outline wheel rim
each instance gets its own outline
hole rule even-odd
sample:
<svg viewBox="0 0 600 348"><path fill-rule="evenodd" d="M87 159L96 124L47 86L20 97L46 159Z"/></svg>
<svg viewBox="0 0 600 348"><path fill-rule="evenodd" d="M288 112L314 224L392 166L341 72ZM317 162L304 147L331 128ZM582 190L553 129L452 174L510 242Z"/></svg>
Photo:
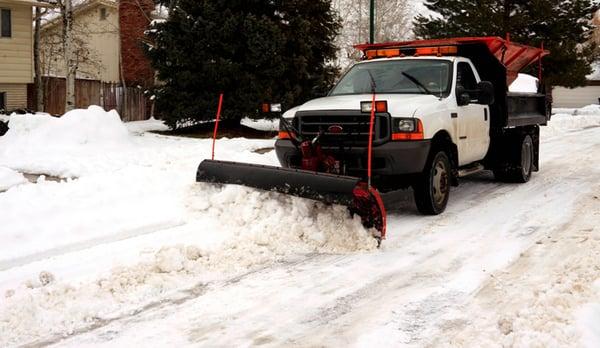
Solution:
<svg viewBox="0 0 600 348"><path fill-rule="evenodd" d="M529 137L528 137L526 138L525 138L522 144L521 157L521 167L523 172L523 176L526 177L528 176L531 170L532 162L532 145Z"/></svg>
<svg viewBox="0 0 600 348"><path fill-rule="evenodd" d="M434 168L433 183L433 196L435 204L438 206L442 205L446 198L447 193L448 189L448 173L446 165L443 161L437 161Z"/></svg>

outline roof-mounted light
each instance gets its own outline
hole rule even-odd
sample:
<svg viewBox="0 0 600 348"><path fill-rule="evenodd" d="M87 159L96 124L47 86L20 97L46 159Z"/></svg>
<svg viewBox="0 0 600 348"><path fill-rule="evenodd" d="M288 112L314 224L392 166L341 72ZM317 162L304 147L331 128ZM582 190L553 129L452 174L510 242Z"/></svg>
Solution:
<svg viewBox="0 0 600 348"><path fill-rule="evenodd" d="M408 55L423 56L434 56L455 55L459 52L457 46L434 46L430 47L404 48L403 49L399 48L375 49L365 50L366 59L384 58L403 57L408 54Z"/></svg>
<svg viewBox="0 0 600 348"><path fill-rule="evenodd" d="M457 46L436 46L434 47L417 47L415 55L418 56L430 56L432 55L437 56L452 55L457 54L458 50Z"/></svg>
<svg viewBox="0 0 600 348"><path fill-rule="evenodd" d="M403 55L400 49L381 49L379 50L372 50L366 51L366 53L367 59L382 58L387 58L398 57L403 56Z"/></svg>

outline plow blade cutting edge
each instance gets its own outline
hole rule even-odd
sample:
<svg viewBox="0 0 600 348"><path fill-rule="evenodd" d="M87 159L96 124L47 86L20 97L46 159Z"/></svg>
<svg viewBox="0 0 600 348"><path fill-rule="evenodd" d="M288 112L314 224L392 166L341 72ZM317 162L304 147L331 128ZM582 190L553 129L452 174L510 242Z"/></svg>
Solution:
<svg viewBox="0 0 600 348"><path fill-rule="evenodd" d="M380 235L375 237L384 238L385 234L385 211L381 198L375 188L368 189L360 178L322 173L297 169L233 162L209 160L205 160L198 166L196 181L200 182L224 184L233 184L282 193L327 203L347 206L352 213L359 215L367 228L374 227L379 231Z"/></svg>

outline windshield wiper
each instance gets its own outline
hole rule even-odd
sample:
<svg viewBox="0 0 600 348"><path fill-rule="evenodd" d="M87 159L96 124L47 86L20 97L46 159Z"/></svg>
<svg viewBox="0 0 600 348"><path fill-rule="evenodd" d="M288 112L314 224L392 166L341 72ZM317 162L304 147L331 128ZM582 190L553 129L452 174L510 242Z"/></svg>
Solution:
<svg viewBox="0 0 600 348"><path fill-rule="evenodd" d="M413 76L403 71L400 73L407 78L416 85L424 90L427 94L436 95L436 94L431 91L422 83Z"/></svg>

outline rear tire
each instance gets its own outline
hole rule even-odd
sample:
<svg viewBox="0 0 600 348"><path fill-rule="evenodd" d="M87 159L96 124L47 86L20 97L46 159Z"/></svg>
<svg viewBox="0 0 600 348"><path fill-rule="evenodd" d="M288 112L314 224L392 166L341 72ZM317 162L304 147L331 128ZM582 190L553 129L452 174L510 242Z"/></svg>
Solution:
<svg viewBox="0 0 600 348"><path fill-rule="evenodd" d="M443 151L436 151L430 156L423 172L419 177L413 186L416 205L420 213L427 215L437 215L443 212L446 208L449 197L451 182L452 168L447 154Z"/></svg>
<svg viewBox="0 0 600 348"><path fill-rule="evenodd" d="M529 181L532 174L534 163L534 145L531 136L527 134L522 137L519 144L513 148L509 162L503 167L494 169L494 177L499 181L517 183L525 183Z"/></svg>

